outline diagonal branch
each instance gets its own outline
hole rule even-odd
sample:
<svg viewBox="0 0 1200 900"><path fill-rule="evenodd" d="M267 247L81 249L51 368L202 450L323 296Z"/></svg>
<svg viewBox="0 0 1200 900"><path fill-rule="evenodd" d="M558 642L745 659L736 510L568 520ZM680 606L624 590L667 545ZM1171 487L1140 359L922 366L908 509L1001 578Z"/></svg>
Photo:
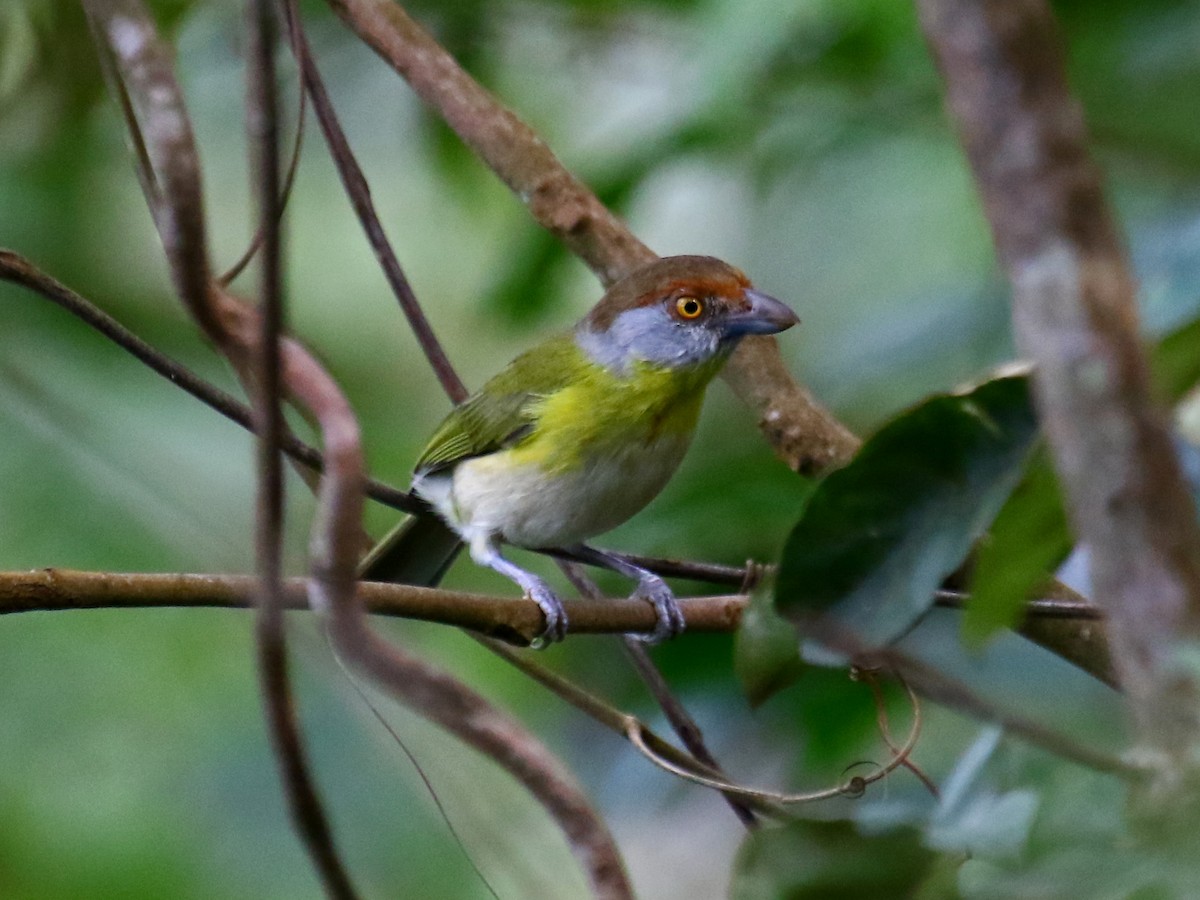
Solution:
<svg viewBox="0 0 1200 900"><path fill-rule="evenodd" d="M227 418L250 432L255 430L253 410L234 397L209 383L180 363L172 359L144 341L94 304L39 269L19 254L0 248L0 278L24 286L67 311L132 355L151 369ZM366 491L371 498L405 512L417 512L424 508L406 492L374 480L367 480ZM324 463L319 451L296 438L289 430L281 435L282 450L299 463L317 472L322 471Z"/></svg>
<svg viewBox="0 0 1200 900"><path fill-rule="evenodd" d="M623 640L626 654L637 673L663 712L672 728L692 755L718 778L726 778L715 758L708 749L700 727L678 699L642 644L635 638L625 633ZM595 600L602 598L600 590L577 562L560 561L558 565L582 596ZM724 794L725 801L747 829L757 828L757 818L753 810L732 794Z"/></svg>
<svg viewBox="0 0 1200 900"><path fill-rule="evenodd" d="M656 257L581 181L568 171L536 133L466 73L454 59L393 0L328 0L333 9L370 47L392 66L524 203L533 217L592 269L605 286ZM756 337L743 340L723 374L740 398L758 413L760 428L779 457L800 473L817 472L846 461L858 447L858 440L789 375L774 337Z"/></svg>

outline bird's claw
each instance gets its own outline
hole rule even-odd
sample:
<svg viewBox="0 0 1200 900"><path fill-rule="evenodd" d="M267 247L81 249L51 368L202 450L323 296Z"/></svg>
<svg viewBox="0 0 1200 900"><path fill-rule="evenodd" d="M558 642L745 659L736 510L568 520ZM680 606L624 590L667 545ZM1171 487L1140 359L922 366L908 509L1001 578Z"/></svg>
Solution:
<svg viewBox="0 0 1200 900"><path fill-rule="evenodd" d="M535 601L543 613L544 621L544 628L530 643L532 649L543 649L550 644L562 640L566 635L568 620L566 612L562 602L549 586L539 580L526 587L526 596Z"/></svg>
<svg viewBox="0 0 1200 900"><path fill-rule="evenodd" d="M640 578L632 597L649 602L654 608L656 615L656 623L653 631L647 634L640 633L631 635L636 639L649 644L656 644L679 635L686 629L686 623L682 611L671 590L659 576L648 573Z"/></svg>

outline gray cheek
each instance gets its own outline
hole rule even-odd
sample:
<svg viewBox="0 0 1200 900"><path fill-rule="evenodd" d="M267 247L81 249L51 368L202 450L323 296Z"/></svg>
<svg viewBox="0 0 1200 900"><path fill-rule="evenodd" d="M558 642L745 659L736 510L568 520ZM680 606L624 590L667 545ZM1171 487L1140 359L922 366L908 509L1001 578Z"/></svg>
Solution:
<svg viewBox="0 0 1200 900"><path fill-rule="evenodd" d="M577 334L577 340L581 348L595 361L614 371L626 371L632 361L638 360L670 367L689 365L711 359L721 348L720 336L706 327L683 326L673 320L657 306L625 311L613 323L607 332L599 333L581 329Z"/></svg>

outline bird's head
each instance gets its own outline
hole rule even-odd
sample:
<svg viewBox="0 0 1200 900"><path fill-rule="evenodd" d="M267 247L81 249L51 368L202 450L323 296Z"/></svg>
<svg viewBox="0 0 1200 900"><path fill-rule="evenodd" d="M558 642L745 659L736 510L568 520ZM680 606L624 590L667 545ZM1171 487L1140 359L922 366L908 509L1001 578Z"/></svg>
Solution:
<svg viewBox="0 0 1200 900"><path fill-rule="evenodd" d="M624 372L636 361L669 368L685 368L725 358L745 335L778 333L799 322L794 312L780 301L754 290L743 272L717 259L704 256L677 256L662 258L637 270L615 284L576 328L576 342L595 361L612 370Z"/></svg>

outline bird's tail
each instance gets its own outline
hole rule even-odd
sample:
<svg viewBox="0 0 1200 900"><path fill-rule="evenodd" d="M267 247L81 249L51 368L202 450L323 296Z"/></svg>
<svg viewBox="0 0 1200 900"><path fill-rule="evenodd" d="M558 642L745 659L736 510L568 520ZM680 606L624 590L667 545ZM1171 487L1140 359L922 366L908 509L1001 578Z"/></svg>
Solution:
<svg viewBox="0 0 1200 900"><path fill-rule="evenodd" d="M403 521L374 546L360 565L359 577L364 580L432 587L439 583L463 546L460 538L439 518L431 513L427 515L414 515Z"/></svg>

